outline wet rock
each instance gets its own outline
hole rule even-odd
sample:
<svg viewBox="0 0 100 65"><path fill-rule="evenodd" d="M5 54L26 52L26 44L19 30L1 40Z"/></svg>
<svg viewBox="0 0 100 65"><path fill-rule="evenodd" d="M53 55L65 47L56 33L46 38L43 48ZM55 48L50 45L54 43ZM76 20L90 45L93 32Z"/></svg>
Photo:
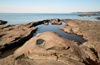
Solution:
<svg viewBox="0 0 100 65"><path fill-rule="evenodd" d="M6 21L0 20L0 25L6 24L8 22Z"/></svg>

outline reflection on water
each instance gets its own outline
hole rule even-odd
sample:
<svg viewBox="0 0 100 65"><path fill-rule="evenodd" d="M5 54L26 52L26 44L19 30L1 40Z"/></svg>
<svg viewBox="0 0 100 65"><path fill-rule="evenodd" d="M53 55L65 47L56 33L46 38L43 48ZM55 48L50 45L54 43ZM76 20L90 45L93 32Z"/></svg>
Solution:
<svg viewBox="0 0 100 65"><path fill-rule="evenodd" d="M64 38L71 40L73 40L81 44L82 43L86 41L84 40L80 37L76 35L72 34L65 33L65 32L59 29L61 27L66 25L64 24L66 23L62 22L62 25L52 25L50 22L49 25L46 25L42 24L37 26L38 28L38 30L34 33L33 37L34 36L39 33L50 31L54 32Z"/></svg>

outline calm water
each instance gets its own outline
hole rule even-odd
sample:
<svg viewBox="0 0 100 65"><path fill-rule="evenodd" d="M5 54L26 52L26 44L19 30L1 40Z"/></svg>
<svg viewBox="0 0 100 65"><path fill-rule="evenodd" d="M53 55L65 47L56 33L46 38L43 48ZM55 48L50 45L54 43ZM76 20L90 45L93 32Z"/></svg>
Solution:
<svg viewBox="0 0 100 65"><path fill-rule="evenodd" d="M84 40L80 37L79 37L76 35L72 34L68 34L61 30L59 28L66 25L63 21L62 24L63 25L52 25L50 22L49 25L44 25L44 24L36 26L38 27L38 28L36 32L36 33L33 34L34 37L37 33L40 33L48 31L52 31L64 38L71 40L73 40L81 44L82 43L86 41Z"/></svg>
<svg viewBox="0 0 100 65"><path fill-rule="evenodd" d="M62 19L73 19L86 20L99 21L95 18L97 17L91 16L93 17L81 17L77 15L80 15L80 13L67 13L63 14L65 13L61 14L47 14L39 13L41 14L37 13L0 13L0 20L5 20L9 22L5 25L10 24L21 24L29 22L33 22L42 20L47 19L53 19L57 18Z"/></svg>
<svg viewBox="0 0 100 65"><path fill-rule="evenodd" d="M0 20L4 20L9 22L5 25L12 24L22 24L30 22L34 22L46 19L53 19L57 18L62 19L74 19L85 20L98 21L95 16L89 17L85 16L87 17L81 17L77 15L80 15L80 13L67 13L63 14L65 13L61 14L44 14L40 13L42 14L36 13L0 13ZM83 43L85 41L83 39L73 34L68 34L59 29L60 27L65 26L65 23L62 23L62 25L52 25L50 22L49 25L40 25L36 26L38 27L38 29L34 35L32 36L34 36L38 33L47 32L45 31L50 31L55 32L62 37L66 38L70 40L74 40L80 43Z"/></svg>

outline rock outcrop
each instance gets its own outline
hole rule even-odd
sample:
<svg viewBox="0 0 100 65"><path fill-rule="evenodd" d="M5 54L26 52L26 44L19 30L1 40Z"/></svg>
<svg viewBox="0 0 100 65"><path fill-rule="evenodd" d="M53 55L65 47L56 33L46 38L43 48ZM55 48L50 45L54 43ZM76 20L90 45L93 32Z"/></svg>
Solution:
<svg viewBox="0 0 100 65"><path fill-rule="evenodd" d="M38 28L33 26L34 22L33 23L29 23L18 25L11 25L1 26L0 29L0 52L3 52L7 50L18 46L23 44L33 36L33 34L37 29Z"/></svg>
<svg viewBox="0 0 100 65"><path fill-rule="evenodd" d="M27 23L18 25L10 25L0 26L0 54L1 54L5 51L18 46L23 44L33 36L33 34L37 29L38 28L34 26L36 26L42 24L48 25L49 22L58 24L61 23L59 19L55 19L51 20L46 20L34 22Z"/></svg>
<svg viewBox="0 0 100 65"><path fill-rule="evenodd" d="M82 14L80 15L78 16L100 16L100 15L96 14Z"/></svg>
<svg viewBox="0 0 100 65"><path fill-rule="evenodd" d="M41 64L42 65L42 64L47 65L49 62L50 64L51 65L58 65L56 64L61 65L86 65L83 63L85 59L89 57L84 51L81 47L79 47L77 42L71 41L63 38L52 32L43 32L45 33L40 33L36 35L36 36L32 38L28 41L21 47L15 51L13 55L9 56L6 58L0 60L1 65L3 63L5 65L11 64L20 65L29 65L36 64L34 65L38 64L37 65ZM9 59L11 58L13 60L7 63L5 62Z"/></svg>
<svg viewBox="0 0 100 65"><path fill-rule="evenodd" d="M7 21L0 20L0 25L3 25L7 23Z"/></svg>
<svg viewBox="0 0 100 65"><path fill-rule="evenodd" d="M52 22L50 23L60 25L63 23L59 20L61 19L52 19L48 22Z"/></svg>
<svg viewBox="0 0 100 65"><path fill-rule="evenodd" d="M79 65L94 64L92 63L96 64L97 57L96 56L91 49L86 46L79 46L77 42L71 41L63 38L56 34L52 32L43 32L45 33L40 33L36 35L36 36L32 38L28 41L21 47L14 52L14 54L0 60L0 64L7 65L24 65L22 64L27 65L48 65L46 64L50 65L48 64L53 65ZM12 59L12 61L11 61L8 59ZM92 62L89 61L94 61Z"/></svg>
<svg viewBox="0 0 100 65"><path fill-rule="evenodd" d="M100 51L97 49L99 49L98 45L99 46L100 41L99 37L100 38L99 34L100 36L100 21L95 22L89 21L75 20L67 19L65 20L61 20L65 22L66 22L67 26L64 26L60 28L62 30L69 33L74 33L74 34L82 36L85 40L88 40L86 42L79 46L84 47L82 48L86 51L84 52L87 52L90 57L89 58L96 62L97 60L99 64L100 61L98 60L100 57ZM91 49L92 52L90 52Z"/></svg>
<svg viewBox="0 0 100 65"><path fill-rule="evenodd" d="M0 33L1 34L0 37L1 37L0 40L5 40L6 37L8 36L8 40L7 38L6 41L1 41L7 43L9 43L7 44L3 46L9 46L9 44L10 43L13 42L19 43L19 44L24 40L20 41L20 40L24 38L25 42L26 40L25 44L19 48L11 55L4 58L0 59L0 65L100 65L100 35L100 21L93 22L91 21L74 20L68 19L64 19L60 20L58 19L54 19L52 20L46 20L40 21L36 23L37 22L33 22L19 25L8 25L0 27L0 30L4 33ZM26 41L27 36L29 37L29 36L31 37L30 33L34 33L37 28L38 27L34 27L40 24L46 24L46 25L50 22L55 24L59 24L60 21L64 21L66 24L67 25L60 28L60 29L68 33L79 35L83 37L83 38L87 41L82 44L80 44L74 41L68 40L64 38L60 37L60 36L53 32L46 32L37 34L36 36L30 39L28 38L27 40L29 41ZM9 32L3 32L5 31L11 31ZM1 48L5 48L2 46L1 46ZM12 33L13 31L13 34L9 34ZM3 43L1 44L2 45L3 45ZM21 33L22 31L22 35ZM15 40L12 40L13 39ZM13 41L10 41L11 40Z"/></svg>
<svg viewBox="0 0 100 65"><path fill-rule="evenodd" d="M100 17L97 17L98 20L100 20Z"/></svg>

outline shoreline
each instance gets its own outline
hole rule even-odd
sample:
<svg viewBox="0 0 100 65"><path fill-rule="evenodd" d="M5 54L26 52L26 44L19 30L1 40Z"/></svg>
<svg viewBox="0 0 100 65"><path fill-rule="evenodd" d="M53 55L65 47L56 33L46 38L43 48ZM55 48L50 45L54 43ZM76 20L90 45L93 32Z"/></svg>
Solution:
<svg viewBox="0 0 100 65"><path fill-rule="evenodd" d="M52 32L46 32L37 34L35 37L31 38L30 34L28 34L30 36L29 40L27 40L24 42L25 44L19 48L14 52L15 53L11 55L0 60L1 64L2 64L1 60L2 62L5 58L5 61L9 59L17 58L16 60L10 61L12 62L14 61L19 62L17 61L22 59L21 58L18 58L24 54L25 55L27 55L22 57L23 60L27 56L30 63L30 59L33 59L37 61L35 62L38 62L38 60L42 59L42 60L47 59L50 57L54 56L56 58L50 58L50 60L54 59L56 63L56 60L58 64L58 60L63 63L66 64L69 62L75 64L79 64L84 65L85 63L88 64L97 63L98 65L100 61L99 57L100 59L99 53L100 55L100 50L98 50L98 49L100 45L99 42L100 44L99 38L100 32L99 34L100 25L100 21L96 22L89 21L85 20L79 20L63 19L53 19L49 20L46 20L35 22L28 23L24 24L16 25L12 25L0 26L0 29L5 29L6 32L7 30L6 28L8 28L8 31L11 30L15 31L16 30L18 31L15 32L19 31L21 32L18 32L18 33L22 32L26 32L22 34L21 35L21 36L23 35L24 37L24 39L26 34L28 32L30 31L31 34L31 31L32 31L36 32L34 31L38 28L34 27L41 24L49 25L48 24L50 21L52 24L56 24L58 25L62 23L59 21L62 21L66 23L66 26L61 27L60 29L64 31L65 32L72 34L76 34L82 36L86 41L87 39L87 41L80 45L77 44L79 43L72 41L68 40L58 36L58 35ZM37 45L34 44L38 43L33 41L39 41L37 40L41 39L45 40L41 43L45 43L43 42L45 41L46 48L43 44ZM14 40L18 42L19 39L23 38L23 37L16 37L15 38ZM56 51L56 53L52 52L55 54L53 55L51 55L51 53L51 51ZM48 42L52 40L56 40L54 41L52 41L51 45L49 48L50 42ZM33 53L33 51L37 55L38 55L36 58ZM2 33L2 35L0 35L1 38L2 36L6 34ZM64 51L63 53L61 52L57 50L61 50ZM59 55L60 53L62 56L61 58ZM39 49L44 49L40 51L39 50ZM34 56L32 57L30 55L30 54ZM6 46L10 46L8 45L3 45ZM47 52L43 51L46 50L47 50ZM71 49L72 50L74 51L72 53ZM8 35L8 37L10 36L12 35ZM36 50L34 49L36 46ZM69 53L65 53L64 53L65 52L67 52ZM14 30L14 26L15 28L15 30ZM14 32L13 36L15 34ZM33 44L31 43L32 41L33 43ZM96 51L97 55L95 53ZM41 55L39 56L38 53L39 54ZM48 55L46 57L45 55ZM69 52L67 51L71 51L70 52ZM64 54L66 55L65 57ZM44 55L44 56L41 56L42 55ZM75 61L77 62L72 62ZM31 30L27 30L29 29ZM23 41L22 39L21 41ZM58 42L59 44L57 44ZM57 46L55 45L59 45ZM59 46L60 44L61 46ZM30 52L31 50L32 52ZM50 54L49 56L48 54L49 54ZM65 54L67 54L69 55L67 55ZM68 54L72 54L70 55ZM57 55L57 59L56 57ZM37 60L35 59L39 59ZM6 64L5 62L4 64ZM4 33L4 30L3 31ZM20 33L19 35L20 36ZM65 41L67 42L64 42ZM27 45L28 44L30 45ZM35 50L32 50L33 49ZM78 50L80 51L77 51ZM12 57L13 56L15 57ZM63 58L64 57L66 58ZM68 57L70 58L67 58ZM74 57L76 58L73 58ZM90 62L91 61L93 62Z"/></svg>

